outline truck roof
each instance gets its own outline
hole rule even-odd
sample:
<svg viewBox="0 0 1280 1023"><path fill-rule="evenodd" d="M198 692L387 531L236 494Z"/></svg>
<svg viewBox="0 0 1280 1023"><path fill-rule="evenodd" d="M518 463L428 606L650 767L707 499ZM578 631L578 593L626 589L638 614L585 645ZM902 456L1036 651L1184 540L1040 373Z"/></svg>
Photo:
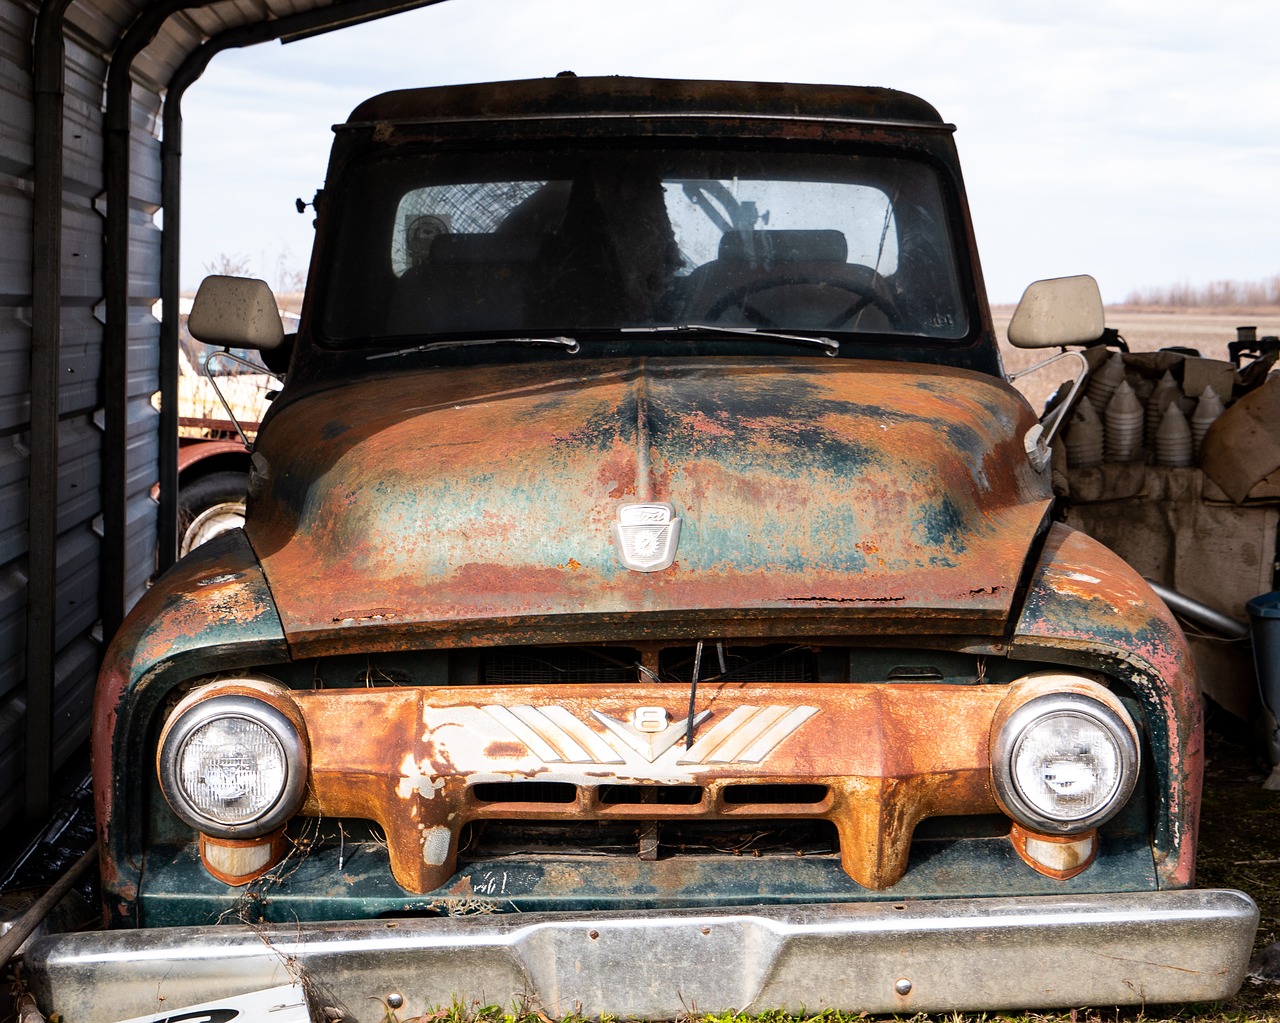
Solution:
<svg viewBox="0 0 1280 1023"><path fill-rule="evenodd" d="M737 116L905 125L951 130L932 105L913 95L886 88L759 82L680 80L623 77L579 77L567 74L551 78L398 90L377 95L357 105L346 122L348 126L378 122L408 122L545 117L582 117L636 114L668 116Z"/></svg>

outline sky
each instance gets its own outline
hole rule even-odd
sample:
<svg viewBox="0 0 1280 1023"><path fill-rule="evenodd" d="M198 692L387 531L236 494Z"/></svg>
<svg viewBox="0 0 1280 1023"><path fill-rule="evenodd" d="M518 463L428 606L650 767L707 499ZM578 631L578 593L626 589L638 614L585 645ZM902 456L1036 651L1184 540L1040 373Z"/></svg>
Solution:
<svg viewBox="0 0 1280 1023"><path fill-rule="evenodd" d="M1180 0L1077 0L1072 4L1014 0L874 0L446 0L434 6L291 44L270 43L220 54L184 98L181 286L193 289L209 269L235 262L279 288L305 272L311 244L311 213L297 214L294 199L311 197L323 180L332 130L362 98L393 88L576 74L762 80L887 86L918 94L956 126L959 147L989 297L993 303L1014 303L1031 280L1080 273L1096 276L1106 302L1122 302L1136 289L1222 280L1257 281L1280 275L1280 64L1273 45L1280 34L1280 4L1270 0L1209 3Z"/></svg>

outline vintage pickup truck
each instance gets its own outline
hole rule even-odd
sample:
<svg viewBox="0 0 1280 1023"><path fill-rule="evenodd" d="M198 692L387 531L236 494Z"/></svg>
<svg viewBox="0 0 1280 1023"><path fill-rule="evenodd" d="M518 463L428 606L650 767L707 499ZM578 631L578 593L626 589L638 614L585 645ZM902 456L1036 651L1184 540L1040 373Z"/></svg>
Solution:
<svg viewBox="0 0 1280 1023"><path fill-rule="evenodd" d="M659 1020L706 1009L903 1011L1203 1000L1229 996L1241 982L1258 916L1247 895L1193 887L1202 755L1200 696L1179 625L1146 583L1107 548L1055 521L1047 443L1053 431L1003 377L951 127L923 100L886 89L567 77L394 92L363 102L336 131L300 329L286 340L265 283L208 279L189 321L204 342L262 349L289 371L256 439L246 522L184 558L139 602L107 653L97 696L94 759L107 930L45 939L27 957L35 992L68 1023L108 1021L300 982L318 1019L405 1019L457 1000ZM1009 333L1026 348L1086 344L1103 334L1101 301L1091 278L1066 278L1029 287Z"/></svg>

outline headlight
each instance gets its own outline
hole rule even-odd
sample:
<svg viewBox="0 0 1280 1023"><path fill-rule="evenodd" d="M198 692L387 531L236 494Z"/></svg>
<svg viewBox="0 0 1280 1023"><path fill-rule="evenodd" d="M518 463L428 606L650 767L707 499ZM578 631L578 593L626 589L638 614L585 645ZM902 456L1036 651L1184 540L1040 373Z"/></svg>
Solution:
<svg viewBox="0 0 1280 1023"><path fill-rule="evenodd" d="M184 700L171 717L161 737L158 761L161 789L177 816L204 834L226 838L253 838L278 828L299 809L307 777L305 749L298 724L278 708L254 696L237 693Z"/></svg>
<svg viewBox="0 0 1280 1023"><path fill-rule="evenodd" d="M1140 758L1135 729L1122 705L1102 687L1084 683L1099 693L1098 698L1079 691L1048 693L1026 700L997 725L992 744L992 770L997 794L1009 815L1029 828L1048 834L1075 834L1095 828L1116 814L1126 803L1136 783Z"/></svg>

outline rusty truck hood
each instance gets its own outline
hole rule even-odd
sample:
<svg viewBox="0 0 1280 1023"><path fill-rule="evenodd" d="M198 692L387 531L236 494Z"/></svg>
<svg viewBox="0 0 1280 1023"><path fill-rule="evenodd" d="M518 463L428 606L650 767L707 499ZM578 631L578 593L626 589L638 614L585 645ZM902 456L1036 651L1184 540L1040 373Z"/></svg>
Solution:
<svg viewBox="0 0 1280 1023"><path fill-rule="evenodd" d="M817 358L764 359L589 360L391 373L296 399L279 409L261 438L248 531L296 655L403 646L503 641L524 630L547 641L629 621L715 625L716 635L767 632L775 619L841 620L832 632L897 630L997 636L1005 627L1024 562L1051 501L1048 477L1031 469L1022 439L1035 420L1027 404L991 377L943 367ZM621 506L638 502L669 502L682 523L673 565L655 573L630 570L620 561L612 527Z"/></svg>

